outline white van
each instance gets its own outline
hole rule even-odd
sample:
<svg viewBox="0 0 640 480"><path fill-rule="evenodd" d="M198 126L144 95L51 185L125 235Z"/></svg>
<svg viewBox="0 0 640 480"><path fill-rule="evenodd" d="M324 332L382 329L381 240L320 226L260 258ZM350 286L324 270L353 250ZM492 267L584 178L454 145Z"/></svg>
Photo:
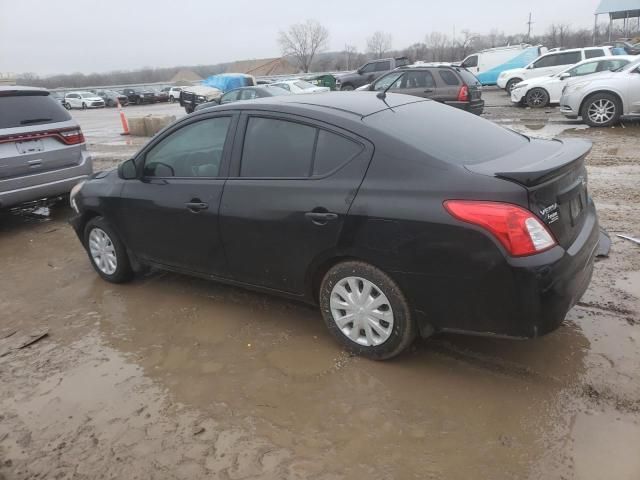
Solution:
<svg viewBox="0 0 640 480"><path fill-rule="evenodd" d="M518 44L520 45L507 46L488 49L467 56L459 65L465 68L476 76L482 85L495 85L500 74L505 70L523 67L542 54L546 52L546 48L541 46L532 46L528 44Z"/></svg>
<svg viewBox="0 0 640 480"><path fill-rule="evenodd" d="M601 47L596 47L569 49L564 50L554 49L534 60L523 68L515 68L503 71L499 76L496 84L510 93L514 86L521 81L534 78L553 75L563 70L568 66L573 65L586 59L614 55L612 47L603 46Z"/></svg>

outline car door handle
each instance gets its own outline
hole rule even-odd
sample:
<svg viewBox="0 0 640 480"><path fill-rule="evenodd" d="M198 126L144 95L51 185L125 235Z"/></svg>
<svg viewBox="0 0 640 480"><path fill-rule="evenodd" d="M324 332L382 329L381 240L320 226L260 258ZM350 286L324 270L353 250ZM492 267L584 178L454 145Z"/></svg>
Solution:
<svg viewBox="0 0 640 480"><path fill-rule="evenodd" d="M188 202L184 204L186 208L194 213L196 213L200 211L208 209L208 204L204 202Z"/></svg>
<svg viewBox="0 0 640 480"><path fill-rule="evenodd" d="M430 88L428 88L424 90L424 93L433 93L434 89Z"/></svg>
<svg viewBox="0 0 640 480"><path fill-rule="evenodd" d="M305 213L305 217L313 223L317 225L324 225L331 221L335 220L339 217L337 214L330 212L317 212L313 211Z"/></svg>

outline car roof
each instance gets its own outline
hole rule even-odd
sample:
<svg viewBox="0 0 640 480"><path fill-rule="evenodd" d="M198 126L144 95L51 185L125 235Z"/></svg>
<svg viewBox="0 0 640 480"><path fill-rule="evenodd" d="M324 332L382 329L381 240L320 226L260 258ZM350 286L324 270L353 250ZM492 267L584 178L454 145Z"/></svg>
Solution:
<svg viewBox="0 0 640 480"><path fill-rule="evenodd" d="M284 112L284 107L290 107L302 114L311 112L353 116L363 118L378 112L411 103L432 101L424 98L400 94L388 93L383 99L378 97L378 92L328 92L321 94L311 94L287 95L255 99L248 102L235 102L212 108L223 110L248 109L280 110Z"/></svg>
<svg viewBox="0 0 640 480"><path fill-rule="evenodd" d="M0 86L0 95L7 92L23 93L32 92L41 94L45 92L48 93L50 92L46 89L38 87L22 86Z"/></svg>

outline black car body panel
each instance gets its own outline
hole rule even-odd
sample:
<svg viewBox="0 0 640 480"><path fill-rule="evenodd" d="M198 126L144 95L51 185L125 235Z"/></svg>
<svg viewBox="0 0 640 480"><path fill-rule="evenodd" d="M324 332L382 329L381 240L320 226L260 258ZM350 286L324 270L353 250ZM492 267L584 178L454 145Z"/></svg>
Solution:
<svg viewBox="0 0 640 480"><path fill-rule="evenodd" d="M380 100L373 92L335 93L321 95L289 96L229 104L206 109L183 118L154 137L135 157L138 178L124 180L114 172L88 180L76 198L80 213L72 222L81 240L85 222L94 215L104 216L124 241L133 260L315 303L319 279L329 266L342 259L360 259L381 269L397 282L422 325L422 331L440 330L530 338L554 330L589 285L599 234L596 211L584 185L565 199L580 197L584 203L574 217L561 208L557 218L533 209L541 185L546 198L561 197L582 173L586 143L534 141L474 116L431 101L393 93ZM251 118L276 119L326 131L360 146L356 154L329 172L294 178L241 176L243 147ZM143 175L144 156L167 137L194 122L223 116L231 117L217 178L148 178ZM558 237L558 244L540 253L522 257L510 256L501 243L485 229L456 219L445 210L442 202L453 199L501 202L532 210ZM208 204L207 212L193 213L184 205L197 199ZM311 214L328 212L328 221L319 221ZM535 158L531 175L521 176Z"/></svg>

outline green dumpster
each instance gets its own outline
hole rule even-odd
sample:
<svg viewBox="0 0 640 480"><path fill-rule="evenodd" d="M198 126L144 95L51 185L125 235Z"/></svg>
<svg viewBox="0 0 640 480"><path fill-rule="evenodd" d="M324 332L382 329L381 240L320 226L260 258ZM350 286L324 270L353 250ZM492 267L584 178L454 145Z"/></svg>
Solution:
<svg viewBox="0 0 640 480"><path fill-rule="evenodd" d="M319 75L312 75L303 79L314 85L324 87L329 87L332 91L336 89L336 80L334 76L330 74L323 74Z"/></svg>

